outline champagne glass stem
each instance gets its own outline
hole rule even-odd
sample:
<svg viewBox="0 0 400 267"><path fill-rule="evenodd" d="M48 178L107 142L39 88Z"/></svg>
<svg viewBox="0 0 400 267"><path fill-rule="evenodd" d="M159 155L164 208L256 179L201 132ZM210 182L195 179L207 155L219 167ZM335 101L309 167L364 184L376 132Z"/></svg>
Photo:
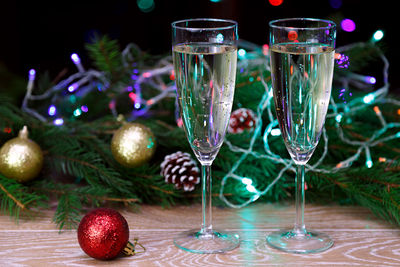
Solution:
<svg viewBox="0 0 400 267"><path fill-rule="evenodd" d="M202 164L201 171L202 179L201 184L202 182L202 222L201 233L204 234L211 233L212 231L212 198L211 200L212 195L211 170L211 164L208 165Z"/></svg>
<svg viewBox="0 0 400 267"><path fill-rule="evenodd" d="M304 221L304 217L305 197L305 184L304 180L305 176L305 166L303 165L297 165L296 183L295 202L296 212L295 225L293 231L295 233L299 235L303 235L307 233L306 232Z"/></svg>

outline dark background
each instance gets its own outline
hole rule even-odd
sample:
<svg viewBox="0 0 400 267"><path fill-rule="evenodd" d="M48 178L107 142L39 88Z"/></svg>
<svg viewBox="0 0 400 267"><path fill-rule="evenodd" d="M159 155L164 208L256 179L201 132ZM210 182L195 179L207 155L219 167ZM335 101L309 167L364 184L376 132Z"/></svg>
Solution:
<svg viewBox="0 0 400 267"><path fill-rule="evenodd" d="M47 70L53 78L66 67L71 73L76 71L70 59L70 55L75 52L79 54L85 67L91 66L84 47L85 42L90 42L95 33L108 35L112 38L118 40L122 48L128 43L133 42L146 51L153 54L170 53L170 23L174 20L197 17L212 17L233 19L239 22L239 38L261 45L268 42L268 22L274 19L288 17L311 17L332 19L339 24L343 18L349 18L356 22L356 30L350 33L342 31L339 25L337 36L337 46L368 40L376 30L381 29L386 33L381 43L391 64L389 78L392 92L398 93L400 87L397 63L394 58L396 46L395 41L397 34L396 16L391 15L399 9L395 1L380 1L342 0L339 8L333 8L331 4L340 0L314 0L310 1L286 0L279 6L273 6L266 0L222 0L218 2L207 0L192 1L188 0L154 0L155 4L153 11L145 12L140 10L136 0L92 1L58 1L13 1L2 5L0 20L1 48L0 59L0 91L7 92L10 78L27 81L28 69L35 68L39 76Z"/></svg>

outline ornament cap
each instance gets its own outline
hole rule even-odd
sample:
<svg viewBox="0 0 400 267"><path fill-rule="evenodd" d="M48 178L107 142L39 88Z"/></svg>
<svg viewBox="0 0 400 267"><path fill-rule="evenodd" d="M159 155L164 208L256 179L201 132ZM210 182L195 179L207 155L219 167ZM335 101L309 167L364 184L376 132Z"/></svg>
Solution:
<svg viewBox="0 0 400 267"><path fill-rule="evenodd" d="M147 250L146 249L143 245L138 242L138 238L136 238L135 237L133 245L129 240L126 246L122 251L124 255L128 256L132 256L138 253L143 253ZM136 249L137 245L139 245L142 249L142 251L137 252Z"/></svg>
<svg viewBox="0 0 400 267"><path fill-rule="evenodd" d="M18 137L24 139L28 139L28 135L29 135L28 129L26 125L24 125L22 129L19 132Z"/></svg>
<svg viewBox="0 0 400 267"><path fill-rule="evenodd" d="M116 120L124 125L125 124L126 124L125 116L123 114L119 114L116 119Z"/></svg>

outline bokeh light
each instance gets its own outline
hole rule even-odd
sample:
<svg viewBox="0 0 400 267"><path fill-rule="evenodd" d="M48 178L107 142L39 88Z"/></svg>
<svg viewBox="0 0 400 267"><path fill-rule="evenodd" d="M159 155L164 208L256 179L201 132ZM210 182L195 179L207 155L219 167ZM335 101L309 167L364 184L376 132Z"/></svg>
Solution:
<svg viewBox="0 0 400 267"><path fill-rule="evenodd" d="M288 39L291 41L293 41L297 40L298 36L297 32L293 30L292 30L288 32Z"/></svg>
<svg viewBox="0 0 400 267"><path fill-rule="evenodd" d="M224 40L224 35L220 33L216 36L216 39L217 43L222 43Z"/></svg>
<svg viewBox="0 0 400 267"><path fill-rule="evenodd" d="M262 52L266 57L268 55L269 47L269 45L268 44L264 44L262 47Z"/></svg>
<svg viewBox="0 0 400 267"><path fill-rule="evenodd" d="M246 54L246 50L245 50L241 48L241 49L238 50L238 54L239 58L244 58Z"/></svg>
<svg viewBox="0 0 400 267"><path fill-rule="evenodd" d="M269 3L273 6L278 6L282 4L283 2L283 0L269 0Z"/></svg>
<svg viewBox="0 0 400 267"><path fill-rule="evenodd" d="M137 5L139 9L143 12L147 13L152 11L155 7L155 5L154 0L137 0Z"/></svg>
<svg viewBox="0 0 400 267"><path fill-rule="evenodd" d="M341 27L344 31L348 32L352 32L356 29L356 25L354 21L350 19L343 19L341 22Z"/></svg>
<svg viewBox="0 0 400 267"><path fill-rule="evenodd" d="M329 2L332 8L339 9L342 5L342 0L329 0Z"/></svg>
<svg viewBox="0 0 400 267"><path fill-rule="evenodd" d="M350 64L349 58L348 56L343 54L339 54L337 57L335 54L336 62L337 63L339 68L348 68Z"/></svg>

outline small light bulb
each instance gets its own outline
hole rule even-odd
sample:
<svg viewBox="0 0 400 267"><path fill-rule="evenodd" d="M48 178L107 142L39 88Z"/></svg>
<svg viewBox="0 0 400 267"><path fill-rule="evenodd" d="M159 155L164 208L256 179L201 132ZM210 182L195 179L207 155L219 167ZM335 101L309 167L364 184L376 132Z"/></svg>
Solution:
<svg viewBox="0 0 400 267"><path fill-rule="evenodd" d="M367 146L365 149L366 158L366 162L365 164L367 168L371 168L373 165L373 163L371 157L370 150Z"/></svg>
<svg viewBox="0 0 400 267"><path fill-rule="evenodd" d="M372 160L367 160L366 163L367 168L370 168L374 165L373 164Z"/></svg>
<svg viewBox="0 0 400 267"><path fill-rule="evenodd" d="M53 124L58 126L63 125L64 121L62 118L57 118L57 119L53 121Z"/></svg>
<svg viewBox="0 0 400 267"><path fill-rule="evenodd" d="M77 117L81 115L82 113L82 112L79 108L75 110L74 111L73 113L75 117Z"/></svg>
<svg viewBox="0 0 400 267"><path fill-rule="evenodd" d="M256 193L257 191L255 187L253 185L249 184L246 186L246 188L249 192Z"/></svg>
<svg viewBox="0 0 400 267"><path fill-rule="evenodd" d="M281 134L281 130L278 128L276 129L272 129L271 131L271 135L274 136L279 136Z"/></svg>
<svg viewBox="0 0 400 267"><path fill-rule="evenodd" d="M382 30L377 30L373 35L373 41L377 42L378 41L379 41L383 38L384 34Z"/></svg>
<svg viewBox="0 0 400 267"><path fill-rule="evenodd" d="M366 76L365 79L366 82L370 84L375 84L376 82L376 78L371 76Z"/></svg>
<svg viewBox="0 0 400 267"><path fill-rule="evenodd" d="M81 106L81 108L82 112L86 112L84 113L88 112L88 107L85 105Z"/></svg>
<svg viewBox="0 0 400 267"><path fill-rule="evenodd" d="M79 84L78 83L74 83L68 87L68 91L72 93L73 92L79 87Z"/></svg>
<svg viewBox="0 0 400 267"><path fill-rule="evenodd" d="M246 50L245 50L241 48L241 49L238 50L238 56L241 58L245 57L246 53Z"/></svg>
<svg viewBox="0 0 400 267"><path fill-rule="evenodd" d="M31 80L35 78L36 72L34 69L30 69L32 70L29 70L29 79Z"/></svg>
<svg viewBox="0 0 400 267"><path fill-rule="evenodd" d="M48 113L50 116L54 116L56 113L56 107L53 105L51 105L48 109Z"/></svg>
<svg viewBox="0 0 400 267"><path fill-rule="evenodd" d="M339 123L340 123L343 117L343 115L342 114L338 114L337 116L336 114L335 120Z"/></svg>
<svg viewBox="0 0 400 267"><path fill-rule="evenodd" d="M72 53L74 54L71 54L71 58L72 60L75 64L79 64L80 63L80 59L78 55L76 53Z"/></svg>
<svg viewBox="0 0 400 267"><path fill-rule="evenodd" d="M367 95L363 97L363 102L367 104L368 104L372 103L375 99L375 98L374 94L367 94Z"/></svg>
<svg viewBox="0 0 400 267"><path fill-rule="evenodd" d="M217 43L222 43L224 40L224 35L220 33L216 36L216 39Z"/></svg>
<svg viewBox="0 0 400 267"><path fill-rule="evenodd" d="M252 180L248 178L242 178L242 183L247 185L251 185L252 184Z"/></svg>

